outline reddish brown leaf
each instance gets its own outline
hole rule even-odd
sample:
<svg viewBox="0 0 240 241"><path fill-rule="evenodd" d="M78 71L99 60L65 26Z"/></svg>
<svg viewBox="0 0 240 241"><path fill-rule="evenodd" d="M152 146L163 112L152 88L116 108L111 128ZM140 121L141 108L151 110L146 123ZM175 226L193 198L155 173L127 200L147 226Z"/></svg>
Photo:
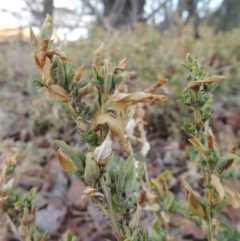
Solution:
<svg viewBox="0 0 240 241"><path fill-rule="evenodd" d="M48 48L49 43L49 39L46 39L42 41L38 46L35 53L35 61L38 67L41 69L44 67L45 61L45 55Z"/></svg>
<svg viewBox="0 0 240 241"><path fill-rule="evenodd" d="M77 81L79 81L81 79L83 71L87 68L86 67L85 65L81 65L83 66L79 67L74 76L74 80Z"/></svg>
<svg viewBox="0 0 240 241"><path fill-rule="evenodd" d="M68 60L66 54L59 48L55 48L57 49L54 49L46 51L46 56L51 56L55 54L55 55L59 56L59 57L62 61L66 61Z"/></svg>
<svg viewBox="0 0 240 241"><path fill-rule="evenodd" d="M226 170L233 164L234 160L235 159L231 159L230 161L229 159L224 167L225 171ZM231 151L232 154L235 154L236 152L236 147L234 146Z"/></svg>

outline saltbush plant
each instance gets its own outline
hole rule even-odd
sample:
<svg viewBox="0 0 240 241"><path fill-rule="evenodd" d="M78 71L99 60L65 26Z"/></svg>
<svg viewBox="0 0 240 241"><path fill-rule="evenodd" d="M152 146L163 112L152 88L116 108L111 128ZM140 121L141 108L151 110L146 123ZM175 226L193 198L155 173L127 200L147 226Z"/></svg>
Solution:
<svg viewBox="0 0 240 241"><path fill-rule="evenodd" d="M35 62L41 73L34 75L34 82L38 88L44 88L60 103L63 108L74 120L77 126L81 142L86 144L87 152L75 150L62 140L55 141L58 146L57 155L60 166L65 170L81 180L86 187L81 198L89 198L109 222L117 241L129 241L164 240L169 241L175 238L168 233L172 212L183 212L185 216L201 226L207 239L213 241L219 237L220 222L215 217L226 205L231 204L234 208L238 208L240 204L240 194L232 188L222 184L223 179L222 175L238 157L234 146L229 154L223 155L215 141L209 123L211 116L211 108L209 101L212 97L210 92L219 80L226 80L223 76L207 74L201 67L200 62L188 55L183 66L189 70L188 83L182 94L180 102L190 107L194 114L194 122L184 124L182 128L190 137L189 141L199 152L199 162L202 172L204 197L197 195L184 178L180 178L182 186L186 190L188 208L175 199L173 193L169 191L166 178L171 175L170 171L163 172L156 178L149 179L146 166L145 159L150 147L146 137L144 117L144 105L165 101L169 98L165 95L153 94L157 89L166 83L167 79L159 78L157 82L150 87L140 91L128 93L126 82L129 78L128 74L123 73L127 63L125 58L117 66L105 58L102 65L101 55L105 47L104 42L95 50L92 66L92 78L84 78L83 72L87 66L83 65L76 70L71 66L62 44L55 48L52 38L53 27L51 17L47 15L38 38L30 29L31 41ZM14 223L13 229L20 230L15 232L24 240L44 240L48 238L47 234L42 234L34 224L35 214L34 189L26 197L14 192L2 192L2 209L6 214L10 223ZM155 218L148 232L139 226L142 209L154 213ZM126 158L120 157L112 149L113 142L118 142L124 152ZM74 240L73 236L67 231L65 240ZM9 183L5 170L2 175L4 180ZM133 144L139 146L138 155L133 148Z"/></svg>

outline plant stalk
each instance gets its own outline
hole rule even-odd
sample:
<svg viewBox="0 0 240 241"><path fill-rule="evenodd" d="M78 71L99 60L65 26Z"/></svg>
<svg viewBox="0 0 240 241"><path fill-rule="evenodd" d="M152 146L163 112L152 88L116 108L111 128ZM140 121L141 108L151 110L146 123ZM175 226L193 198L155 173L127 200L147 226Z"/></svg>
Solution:
<svg viewBox="0 0 240 241"><path fill-rule="evenodd" d="M206 208L206 215L207 231L207 235L208 241L213 241L212 223L211 214L211 209L209 197L210 195L209 191L210 191L208 187L206 187L209 183L209 179L208 175L204 169L204 167L202 167L202 172L204 183L205 188L204 189L205 194Z"/></svg>
<svg viewBox="0 0 240 241"><path fill-rule="evenodd" d="M20 241L24 241L23 240L20 236L20 235L16 226L12 221L8 214L9 213L4 212L4 216L5 216L13 232L20 240Z"/></svg>
<svg viewBox="0 0 240 241"><path fill-rule="evenodd" d="M116 237L118 241L122 241L120 233L119 228L117 225L117 221L116 221L114 216L113 213L112 204L109 195L109 193L105 184L104 177L104 175L101 175L99 179L100 181L101 188L102 188L105 199L107 205L108 211L109 216L112 228Z"/></svg>

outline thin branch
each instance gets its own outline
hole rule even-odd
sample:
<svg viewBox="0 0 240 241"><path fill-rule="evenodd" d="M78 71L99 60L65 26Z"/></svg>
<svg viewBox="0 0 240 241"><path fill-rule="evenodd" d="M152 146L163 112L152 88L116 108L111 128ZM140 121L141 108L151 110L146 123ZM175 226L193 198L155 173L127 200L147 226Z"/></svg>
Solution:
<svg viewBox="0 0 240 241"><path fill-rule="evenodd" d="M164 7L165 2L161 2L158 7L154 10L145 18L146 20L152 17L160 10Z"/></svg>
<svg viewBox="0 0 240 241"><path fill-rule="evenodd" d="M112 30L112 27L111 26L101 14L97 11L95 7L93 7L91 3L87 0L81 0L82 2L92 10L94 14L97 18L103 25L106 29L111 30Z"/></svg>

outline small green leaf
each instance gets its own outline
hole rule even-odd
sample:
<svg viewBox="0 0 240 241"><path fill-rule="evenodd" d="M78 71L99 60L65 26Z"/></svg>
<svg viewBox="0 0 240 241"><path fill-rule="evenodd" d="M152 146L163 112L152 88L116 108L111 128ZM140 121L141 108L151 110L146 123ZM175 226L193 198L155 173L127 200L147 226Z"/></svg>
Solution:
<svg viewBox="0 0 240 241"><path fill-rule="evenodd" d="M62 60L60 59L62 58L59 58L57 64L57 77L58 85L64 88L66 87L65 72L64 64Z"/></svg>
<svg viewBox="0 0 240 241"><path fill-rule="evenodd" d="M41 75L37 74L36 73L33 77L33 81L34 83L37 87L38 88L44 87Z"/></svg>
<svg viewBox="0 0 240 241"><path fill-rule="evenodd" d="M125 181L124 188L126 193L131 193L135 191L136 191L137 187L136 176L135 157L135 155L133 154L130 156L129 156L125 163L125 170L127 170L127 175Z"/></svg>
<svg viewBox="0 0 240 241"><path fill-rule="evenodd" d="M99 178L100 174L100 169L96 162L93 158L93 153L89 152L86 157L86 165L84 174L84 178L88 185L94 188Z"/></svg>
<svg viewBox="0 0 240 241"><path fill-rule="evenodd" d="M191 67L187 65L187 64L182 62L181 65L186 68L186 69L191 70Z"/></svg>
<svg viewBox="0 0 240 241"><path fill-rule="evenodd" d="M103 89L104 87L104 94L111 94L109 93L111 89L113 84L112 79L113 81L113 75L109 73L108 73L104 80Z"/></svg>
<svg viewBox="0 0 240 241"><path fill-rule="evenodd" d="M219 213L229 204L227 200L225 199L222 200L216 204L214 205L212 205L211 210L211 212L213 216Z"/></svg>
<svg viewBox="0 0 240 241"><path fill-rule="evenodd" d="M168 191L165 198L164 199L165 206L167 211L172 207L174 200L174 196L172 192Z"/></svg>
<svg viewBox="0 0 240 241"><path fill-rule="evenodd" d="M190 55L189 52L186 56L186 63L189 65L193 63L193 59Z"/></svg>
<svg viewBox="0 0 240 241"><path fill-rule="evenodd" d="M99 82L100 81L101 84L104 84L104 77L100 75L96 67L97 66L92 65L93 70L96 75L96 78Z"/></svg>
<svg viewBox="0 0 240 241"><path fill-rule="evenodd" d="M44 22L40 31L40 42L46 39L51 39L52 34L53 30L52 19L50 15L48 13L44 21Z"/></svg>
<svg viewBox="0 0 240 241"><path fill-rule="evenodd" d="M119 75L113 75L113 81L112 79L113 85L113 93L121 83L123 79L122 75L118 74Z"/></svg>
<svg viewBox="0 0 240 241"><path fill-rule="evenodd" d="M73 88L73 83L75 72L73 69L71 69L67 72L67 76L66 77L68 90L71 91Z"/></svg>
<svg viewBox="0 0 240 241"><path fill-rule="evenodd" d="M157 178L159 181L163 178L167 178L172 175L171 171L170 170L166 170L160 174Z"/></svg>
<svg viewBox="0 0 240 241"><path fill-rule="evenodd" d="M69 231L68 229L65 235L64 241L74 241L77 239L70 233L70 229Z"/></svg>
<svg viewBox="0 0 240 241"><path fill-rule="evenodd" d="M130 239L132 235L132 233L128 226L124 225L123 224L123 228L127 238Z"/></svg>
<svg viewBox="0 0 240 241"><path fill-rule="evenodd" d="M123 194L122 193L124 190L124 185L127 174L127 171L125 167L125 162L121 157L120 161L118 173L117 191L119 194Z"/></svg>
<svg viewBox="0 0 240 241"><path fill-rule="evenodd" d="M187 213L183 213L183 215L195 223L201 225L202 221L203 220L199 217L194 215L195 214Z"/></svg>

